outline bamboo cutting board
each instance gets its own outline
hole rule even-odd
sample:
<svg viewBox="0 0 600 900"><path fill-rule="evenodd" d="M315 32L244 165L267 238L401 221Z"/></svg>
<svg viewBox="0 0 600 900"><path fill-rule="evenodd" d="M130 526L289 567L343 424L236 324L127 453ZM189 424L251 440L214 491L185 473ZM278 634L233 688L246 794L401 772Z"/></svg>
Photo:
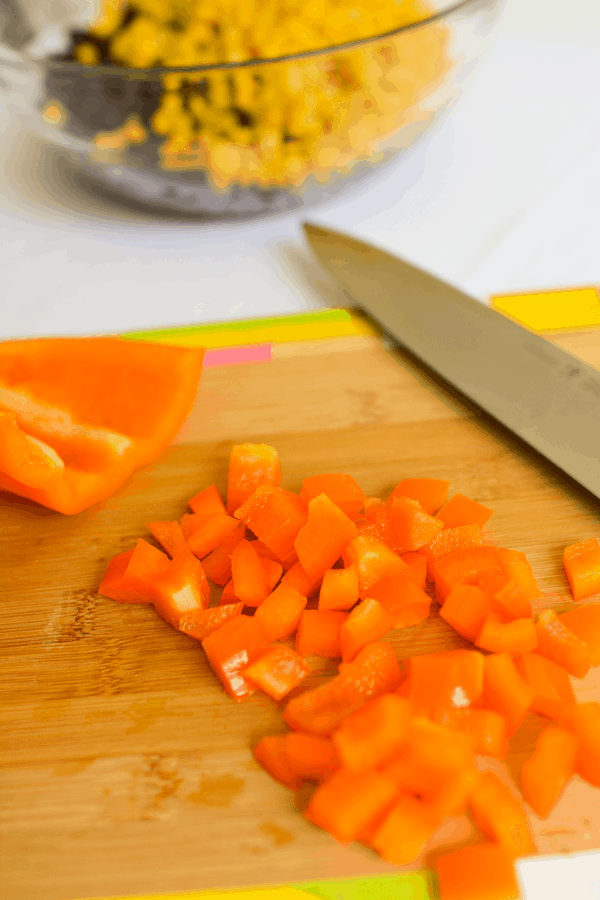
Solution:
<svg viewBox="0 0 600 900"><path fill-rule="evenodd" d="M0 886L6 900L50 900L310 881L398 871L358 844L345 848L301 818L288 791L274 782L255 764L250 749L261 735L285 731L278 705L258 694L239 706L226 696L209 669L197 642L171 628L148 607L117 604L95 593L108 559L145 535L147 521L181 517L189 497L212 482L225 489L229 449L234 442L265 441L279 448L284 486L297 492L305 476L334 470L353 474L367 494L385 496L403 476L430 476L451 479L451 491L461 491L496 510L487 533L490 541L526 552L546 597L540 604L563 610L572 603L561 563L564 545L600 534L599 504L477 412L403 353L385 349L376 337L363 336L275 345L271 363L205 370L196 407L174 445L154 464L136 473L114 497L79 515L69 518L7 494L0 494L0 604L2 653L2 854ZM575 777L548 820L531 819L541 853L600 848L600 792ZM434 611L425 623L391 635L399 657L467 645ZM531 715L513 742L504 772L516 774L544 722ZM600 341L595 334L555 339L593 363L600 364ZM427 850L474 837L467 818L445 824ZM597 669L575 686L581 700L600 699ZM334 673L334 666L315 659L311 685Z"/></svg>

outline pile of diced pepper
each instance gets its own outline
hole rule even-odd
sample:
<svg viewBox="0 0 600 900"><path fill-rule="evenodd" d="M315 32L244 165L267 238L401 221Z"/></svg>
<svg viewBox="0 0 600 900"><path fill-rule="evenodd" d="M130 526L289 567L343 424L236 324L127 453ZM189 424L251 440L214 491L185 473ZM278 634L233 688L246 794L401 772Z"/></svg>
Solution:
<svg viewBox="0 0 600 900"><path fill-rule="evenodd" d="M191 511L178 522L150 522L148 528L163 551L140 538L135 548L112 558L98 591L119 602L148 603L172 626L200 641L211 666L230 696L241 701L258 689L280 702L288 697L282 716L291 731L262 738L254 749L255 758L274 779L292 790L314 786L304 816L343 843L362 841L390 863L405 865L417 859L444 818L469 811L484 840L439 855L435 862L442 900L510 900L519 895L513 861L536 851L525 809L515 787L477 764L477 755L505 759L509 740L530 710L549 719L521 773L522 796L539 817L547 817L573 773L600 788L600 703L577 703L569 677L583 678L600 660L600 604L576 605L561 615L549 608L534 617L531 603L544 598L524 553L485 543L482 530L493 510L458 493L448 499L449 481L405 477L386 500L366 496L351 475L335 473L306 478L298 495L282 488L279 453L267 444L234 445L230 459L226 505L214 484L189 499ZM429 616L428 580L434 587L441 617L476 648L426 654L398 661L391 643L382 639L391 631L418 624ZM600 593L600 544L592 537L566 548L563 561L575 602ZM314 689L300 690L311 669L307 656L341 659L337 675ZM211 583L223 588L218 605L210 607Z"/></svg>

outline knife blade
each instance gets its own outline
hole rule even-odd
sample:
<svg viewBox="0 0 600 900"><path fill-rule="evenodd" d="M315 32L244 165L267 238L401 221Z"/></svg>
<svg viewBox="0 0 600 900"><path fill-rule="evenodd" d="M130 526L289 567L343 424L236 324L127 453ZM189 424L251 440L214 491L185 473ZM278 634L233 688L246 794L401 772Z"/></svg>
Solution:
<svg viewBox="0 0 600 900"><path fill-rule="evenodd" d="M600 373L588 364L429 273L357 239L305 222L305 234L316 259L340 284L353 303L363 309L391 338L600 499Z"/></svg>

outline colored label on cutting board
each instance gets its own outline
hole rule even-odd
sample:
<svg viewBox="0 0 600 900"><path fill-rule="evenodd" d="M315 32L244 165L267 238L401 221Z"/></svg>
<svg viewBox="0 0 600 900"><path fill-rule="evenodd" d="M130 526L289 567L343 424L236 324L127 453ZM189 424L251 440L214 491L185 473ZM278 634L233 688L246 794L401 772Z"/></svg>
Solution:
<svg viewBox="0 0 600 900"><path fill-rule="evenodd" d="M103 900L308 900L312 897L321 900L433 900L435 893L432 887L433 881L431 873L426 870L420 872L396 875L314 882L295 885L216 891L200 891L134 895L107 898Z"/></svg>
<svg viewBox="0 0 600 900"><path fill-rule="evenodd" d="M550 291L512 295L496 295L491 298L492 307L533 331L542 332L553 332L594 329L600 327L600 301L597 289L592 287L574 289Z"/></svg>

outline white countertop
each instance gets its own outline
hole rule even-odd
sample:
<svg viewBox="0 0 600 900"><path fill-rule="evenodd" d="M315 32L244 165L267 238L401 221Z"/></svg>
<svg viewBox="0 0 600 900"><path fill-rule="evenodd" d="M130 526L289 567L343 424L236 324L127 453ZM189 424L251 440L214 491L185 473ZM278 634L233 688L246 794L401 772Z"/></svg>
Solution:
<svg viewBox="0 0 600 900"><path fill-rule="evenodd" d="M319 278L301 238L300 223L304 217L356 234L431 270L485 301L491 293L600 283L600 0L507 0L490 49L455 108L397 162L327 203L302 211L237 224L168 219L81 193L65 176L56 153L10 123L1 113L2 144L0 152L0 337L89 333L286 313L328 304L312 281ZM553 900L571 895L584 900L600 897L600 856L587 854L579 858L525 861L521 865L527 900Z"/></svg>

